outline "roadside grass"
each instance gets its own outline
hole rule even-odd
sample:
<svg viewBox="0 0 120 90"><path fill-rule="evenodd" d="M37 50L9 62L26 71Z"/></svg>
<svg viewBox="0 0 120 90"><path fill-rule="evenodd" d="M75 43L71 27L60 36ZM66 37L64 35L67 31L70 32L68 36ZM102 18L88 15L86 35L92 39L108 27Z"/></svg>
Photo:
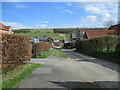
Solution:
<svg viewBox="0 0 120 90"><path fill-rule="evenodd" d="M14 33L17 35L25 35L29 37L30 38L32 38L38 36L45 36L53 38L57 40L63 40L63 36L62 38L60 35L53 32L43 32L37 31L39 32L34 32L22 33Z"/></svg>
<svg viewBox="0 0 120 90"><path fill-rule="evenodd" d="M14 69L10 71L9 72L9 73L7 73L8 74L10 73L14 73L15 74L11 75L9 75L5 77L4 76L4 75L6 75L5 73L3 76L4 78L3 77L2 80L2 89L4 90L5 88L9 88L10 89L15 88L18 84L29 76L32 72L32 71L41 66L41 64L37 64L29 63L29 64L22 66L22 68L23 69L21 69L16 72L15 73L14 72L16 70L20 68L21 66L19 66Z"/></svg>
<svg viewBox="0 0 120 90"><path fill-rule="evenodd" d="M68 56L63 52L61 50L57 49L53 55L54 56L65 58L68 58Z"/></svg>
<svg viewBox="0 0 120 90"><path fill-rule="evenodd" d="M106 52L108 51L100 52L93 52L81 50L82 51L77 51L80 53L91 56L102 59L108 61L118 64L120 64L119 57L120 59L120 57L117 52Z"/></svg>
<svg viewBox="0 0 120 90"><path fill-rule="evenodd" d="M77 87L76 88L76 89L85 88L89 88L87 89L92 88L101 88L101 87L94 83L88 82L84 82L82 83Z"/></svg>
<svg viewBox="0 0 120 90"><path fill-rule="evenodd" d="M36 58L46 58L52 53L54 49L52 48L46 52L44 52L37 54L38 55L34 57Z"/></svg>

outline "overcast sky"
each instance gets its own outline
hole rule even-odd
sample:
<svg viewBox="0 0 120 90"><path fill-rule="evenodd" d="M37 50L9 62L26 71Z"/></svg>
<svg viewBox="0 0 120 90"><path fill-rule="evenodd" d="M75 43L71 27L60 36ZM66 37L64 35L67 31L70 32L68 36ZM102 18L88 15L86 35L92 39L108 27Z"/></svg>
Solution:
<svg viewBox="0 0 120 90"><path fill-rule="evenodd" d="M88 27L86 28L93 27L91 28L98 27L103 27L107 21L113 20L111 21L115 24L116 24L118 20L118 3L116 2L103 2L105 3L99 2L95 2L97 3L91 2L3 2L2 5L2 21L5 25L9 25L13 27L14 29L17 28L69 28L84 27Z"/></svg>

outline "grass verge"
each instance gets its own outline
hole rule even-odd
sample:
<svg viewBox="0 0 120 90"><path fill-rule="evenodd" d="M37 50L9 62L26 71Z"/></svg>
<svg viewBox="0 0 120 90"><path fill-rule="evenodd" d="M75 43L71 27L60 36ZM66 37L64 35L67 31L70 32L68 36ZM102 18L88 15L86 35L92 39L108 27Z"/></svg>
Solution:
<svg viewBox="0 0 120 90"><path fill-rule="evenodd" d="M8 76L2 79L2 86L3 90L5 88L15 88L20 82L28 77L32 72L32 71L41 66L41 64L34 64L30 63L28 64L23 66L22 69L21 69L16 73L12 74L14 75ZM13 72L14 72L14 70L10 71ZM19 67L20 67L20 66L19 65ZM17 66L17 68L18 68L18 67Z"/></svg>
<svg viewBox="0 0 120 90"><path fill-rule="evenodd" d="M92 52L81 50L83 51L79 51L79 53L80 53L91 56L102 59L108 61L118 64L120 63L119 59L120 57L117 52Z"/></svg>
<svg viewBox="0 0 120 90"><path fill-rule="evenodd" d="M65 58L68 58L68 56L60 50L58 48L53 55L54 56Z"/></svg>
<svg viewBox="0 0 120 90"><path fill-rule="evenodd" d="M52 53L54 49L52 48L46 52L44 52L37 54L38 55L34 58L46 58Z"/></svg>

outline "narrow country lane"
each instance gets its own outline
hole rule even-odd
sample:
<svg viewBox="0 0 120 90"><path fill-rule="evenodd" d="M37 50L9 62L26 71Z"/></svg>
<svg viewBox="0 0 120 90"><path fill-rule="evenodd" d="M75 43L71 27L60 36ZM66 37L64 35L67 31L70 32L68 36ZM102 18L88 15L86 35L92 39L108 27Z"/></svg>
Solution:
<svg viewBox="0 0 120 90"><path fill-rule="evenodd" d="M42 63L43 65L39 68L38 68L34 71L33 71L31 75L19 85L18 84L17 88L72 88L76 87L80 85L80 83L87 82L94 82L101 86L101 87L106 88L118 88L118 66L116 65L105 61L90 57L80 54L77 53L71 50L65 49L60 49L67 54L70 58L65 59L63 58L56 57L51 55L46 59L32 59L31 62L38 63Z"/></svg>

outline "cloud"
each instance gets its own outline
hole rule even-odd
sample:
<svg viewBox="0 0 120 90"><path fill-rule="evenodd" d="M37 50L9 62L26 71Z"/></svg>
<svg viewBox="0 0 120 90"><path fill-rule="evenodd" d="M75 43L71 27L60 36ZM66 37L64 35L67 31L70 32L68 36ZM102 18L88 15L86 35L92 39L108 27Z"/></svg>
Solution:
<svg viewBox="0 0 120 90"><path fill-rule="evenodd" d="M67 9L64 11L70 14L74 13L73 12L73 11Z"/></svg>
<svg viewBox="0 0 120 90"><path fill-rule="evenodd" d="M46 27L48 25L44 24L38 24L40 25L35 25L35 27Z"/></svg>
<svg viewBox="0 0 120 90"><path fill-rule="evenodd" d="M18 8L31 8L29 6L21 4L15 6Z"/></svg>
<svg viewBox="0 0 120 90"><path fill-rule="evenodd" d="M92 13L99 14L101 12L99 8L92 5L89 5L85 6L84 10Z"/></svg>
<svg viewBox="0 0 120 90"><path fill-rule="evenodd" d="M96 16L96 22L97 25L99 24L101 27L102 23L104 25L106 22L113 21L114 24L117 24L118 18L118 8L117 4L119 3L88 3L83 6L85 7L83 7L85 12L87 12L87 14L91 15L86 17L88 18L83 18L86 19L90 19L91 17L91 20L95 19L95 17L92 16ZM97 22L101 22L99 23L97 23ZM90 21L89 22L90 24Z"/></svg>
<svg viewBox="0 0 120 90"><path fill-rule="evenodd" d="M14 29L24 28L25 26L22 24L14 22L1 22L7 26L10 26Z"/></svg>
<svg viewBox="0 0 120 90"><path fill-rule="evenodd" d="M70 8L72 5L71 3L67 3L67 4Z"/></svg>
<svg viewBox="0 0 120 90"><path fill-rule="evenodd" d="M43 21L40 23L51 23L48 21Z"/></svg>
<svg viewBox="0 0 120 90"><path fill-rule="evenodd" d="M96 16L90 15L92 16L87 16L87 18L93 21L96 21Z"/></svg>

